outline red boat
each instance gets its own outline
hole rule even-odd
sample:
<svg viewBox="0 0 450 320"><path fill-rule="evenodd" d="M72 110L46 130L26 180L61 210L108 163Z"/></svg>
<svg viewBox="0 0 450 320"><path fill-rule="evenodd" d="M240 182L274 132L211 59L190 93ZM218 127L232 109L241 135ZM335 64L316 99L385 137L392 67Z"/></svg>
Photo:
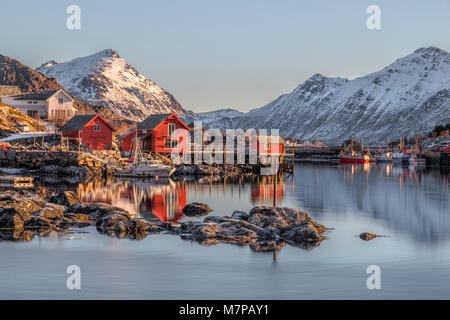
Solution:
<svg viewBox="0 0 450 320"><path fill-rule="evenodd" d="M365 163L369 163L370 161L371 160L369 155L368 154L364 154L364 155L353 152L349 154L340 154L338 157L340 161L341 164L352 164Z"/></svg>

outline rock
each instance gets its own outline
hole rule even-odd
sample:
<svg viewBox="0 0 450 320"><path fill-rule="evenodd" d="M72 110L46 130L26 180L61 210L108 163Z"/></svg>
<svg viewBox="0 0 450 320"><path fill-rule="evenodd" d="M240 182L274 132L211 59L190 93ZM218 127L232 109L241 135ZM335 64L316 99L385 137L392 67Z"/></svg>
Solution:
<svg viewBox="0 0 450 320"><path fill-rule="evenodd" d="M127 222L131 220L130 216L127 214L123 212L117 211L111 211L113 212L109 212L99 215L97 218L96 222L96 226L102 228L110 228L114 229L119 222Z"/></svg>
<svg viewBox="0 0 450 320"><path fill-rule="evenodd" d="M186 216L190 217L207 215L208 213L212 211L212 209L206 204L194 202L185 206L182 211Z"/></svg>
<svg viewBox="0 0 450 320"><path fill-rule="evenodd" d="M17 228L19 229L9 230L1 230L0 233L0 240L9 241L30 241L32 240L34 236L33 232L25 230L22 228Z"/></svg>
<svg viewBox="0 0 450 320"><path fill-rule="evenodd" d="M54 196L50 198L50 202L60 205L63 205L71 207L77 204L81 204L81 201L75 192L69 191L64 191L66 192L61 192Z"/></svg>
<svg viewBox="0 0 450 320"><path fill-rule="evenodd" d="M88 222L93 220L91 215L84 214L70 213L70 212L64 214L65 218L75 222Z"/></svg>
<svg viewBox="0 0 450 320"><path fill-rule="evenodd" d="M205 224L206 223L218 223L223 222L223 217L217 216L209 216L204 219Z"/></svg>
<svg viewBox="0 0 450 320"><path fill-rule="evenodd" d="M231 218L239 220L248 220L249 215L246 213L242 211L234 211L231 217Z"/></svg>
<svg viewBox="0 0 450 320"><path fill-rule="evenodd" d="M218 224L212 223L198 223L188 222L185 224L183 224L183 232L180 236L184 239L191 239L199 241L203 241L208 239L215 238L217 231L218 233L221 229Z"/></svg>
<svg viewBox="0 0 450 320"><path fill-rule="evenodd" d="M162 228L154 224L148 223L141 220L131 220L127 221L123 216L123 214L115 213L115 217L111 220L111 216L107 215L102 218L110 219L105 223L101 224L97 226L97 230L101 233L109 235L113 237L122 238L126 238L139 240L145 238L147 234L152 233L159 232L163 230Z"/></svg>
<svg viewBox="0 0 450 320"><path fill-rule="evenodd" d="M25 211L20 209L18 210L14 207L10 207L8 208L3 208L0 212L0 228L4 228L17 229L23 228L26 222L28 222L32 217L29 213Z"/></svg>
<svg viewBox="0 0 450 320"><path fill-rule="evenodd" d="M96 216L100 216L106 214L110 212L120 212L128 214L126 210L103 203L81 203L73 205L70 209L71 211L75 213L82 213L91 215Z"/></svg>
<svg viewBox="0 0 450 320"><path fill-rule="evenodd" d="M189 222L181 223L181 228L174 230L184 239L194 240L204 245L209 245L222 242L243 245L250 245L251 249L255 251L273 251L278 250L287 243L307 249L310 249L319 245L324 238L321 234L327 229L323 226L315 222L303 211L289 208L271 207L256 207L251 210L249 215L241 211L235 211L231 217L218 217L216 216L206 217L203 222Z"/></svg>
<svg viewBox="0 0 450 320"><path fill-rule="evenodd" d="M374 234L367 232L363 232L365 233L361 233L359 236L360 239L367 241L371 240L377 237L382 237L384 236Z"/></svg>
<svg viewBox="0 0 450 320"><path fill-rule="evenodd" d="M36 212L32 213L33 216L46 219L56 220L60 220L64 218L64 214L65 208L64 206L53 203L46 203L40 210Z"/></svg>
<svg viewBox="0 0 450 320"><path fill-rule="evenodd" d="M252 209L249 214L248 222L256 225L260 227L265 229L267 228L272 230L287 227L294 224L299 224L303 222L312 222L311 218L303 211L290 208L276 207L259 206ZM324 232L325 228L322 226Z"/></svg>
<svg viewBox="0 0 450 320"><path fill-rule="evenodd" d="M9 149L4 152L6 152L6 156L8 161L15 161L16 159L16 152L15 150L11 150Z"/></svg>
<svg viewBox="0 0 450 320"><path fill-rule="evenodd" d="M292 225L283 229L280 233L280 237L291 244L301 246L304 248L309 249L318 245L323 239L320 232L319 232L314 224L310 222L301 222L303 223Z"/></svg>

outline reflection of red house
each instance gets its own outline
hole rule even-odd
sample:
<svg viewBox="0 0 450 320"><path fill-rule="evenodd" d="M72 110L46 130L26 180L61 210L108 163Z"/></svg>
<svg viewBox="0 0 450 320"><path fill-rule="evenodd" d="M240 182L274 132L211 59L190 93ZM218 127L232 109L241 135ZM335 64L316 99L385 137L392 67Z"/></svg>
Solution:
<svg viewBox="0 0 450 320"><path fill-rule="evenodd" d="M71 118L61 129L62 135L69 138L69 142L78 144L80 142L87 145L92 149L102 150L112 145L112 135L115 130L100 114L91 114L89 115L77 115Z"/></svg>
<svg viewBox="0 0 450 320"><path fill-rule="evenodd" d="M184 215L182 210L186 204L186 191L185 187L180 187L170 192L156 194L152 197L150 201L151 209L152 213L162 221L167 222L174 222L180 220Z"/></svg>
<svg viewBox="0 0 450 320"><path fill-rule="evenodd" d="M251 199L254 204L256 203L265 204L272 203L274 194L274 189L273 184L251 184ZM276 191L276 200L278 201L284 199L284 184L278 183Z"/></svg>
<svg viewBox="0 0 450 320"><path fill-rule="evenodd" d="M146 152L167 153L171 153L173 149L177 147L180 143L187 142L187 139L183 139L186 133L190 131L190 128L174 113L170 114L159 114L151 115L144 121L137 125L137 137L141 142L142 150ZM132 130L119 137L121 151L129 151L133 149L135 145L136 135L136 130ZM179 133L176 137L175 133L175 129Z"/></svg>

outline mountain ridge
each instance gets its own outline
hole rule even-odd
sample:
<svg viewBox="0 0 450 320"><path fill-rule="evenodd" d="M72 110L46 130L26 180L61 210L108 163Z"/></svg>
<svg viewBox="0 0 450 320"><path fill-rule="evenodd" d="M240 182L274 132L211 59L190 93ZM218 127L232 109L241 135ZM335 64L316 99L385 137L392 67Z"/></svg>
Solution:
<svg viewBox="0 0 450 320"><path fill-rule="evenodd" d="M373 144L396 140L402 135L411 137L417 134L425 134L431 131L435 125L450 121L450 55L447 51L434 47L427 47L418 49L406 56L398 59L381 70L353 79L326 77L320 74L315 74L306 80L289 93L284 94L266 105L251 110L238 117L228 117L226 123L233 128L280 129L280 134L286 137L294 137L307 140L318 140L335 145L351 138L362 139ZM224 121L209 121L210 125L222 129ZM211 114L206 117L202 114L199 118L210 119L216 115Z"/></svg>
<svg viewBox="0 0 450 320"><path fill-rule="evenodd" d="M154 82L141 74L131 65L121 57L115 49L105 49L90 55L76 58L66 62L57 62L52 59L39 67L35 70L49 77L56 77L62 86L74 96L87 103L91 102L97 105L102 105L120 116L136 121L142 121L151 114L158 113L172 113L185 114L186 112L173 96Z"/></svg>

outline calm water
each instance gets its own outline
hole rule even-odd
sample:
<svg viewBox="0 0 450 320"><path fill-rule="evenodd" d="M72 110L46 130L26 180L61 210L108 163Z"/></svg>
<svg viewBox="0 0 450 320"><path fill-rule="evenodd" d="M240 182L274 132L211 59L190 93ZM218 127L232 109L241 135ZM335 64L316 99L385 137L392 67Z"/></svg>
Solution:
<svg viewBox="0 0 450 320"><path fill-rule="evenodd" d="M288 245L276 253L255 253L248 248L224 244L205 247L170 235L151 235L142 240L121 240L98 234L94 228L83 229L86 233L75 234L76 240L67 239L68 235L54 234L47 238L36 237L29 243L0 242L0 298L53 298L188 299L220 298L229 299L328 299L335 298L382 299L397 298L450 299L450 178L448 172L393 167L389 165L368 166L360 165L338 166L297 164L294 179L287 177L278 185L276 195L278 205L304 209L316 221L334 230L327 232L328 239L310 251ZM214 210L211 215L230 215L235 209L248 210L256 205L273 203L273 187L267 180L256 180L220 183L178 183L163 181L155 183L111 181L63 187L76 190L84 201L103 201L122 207L143 218L176 221L191 219L183 216L181 209L185 204L196 201L208 203ZM81 266L82 290L66 290L66 267L74 264ZM366 267L374 264L381 267L381 290L368 290L366 286ZM366 231L390 236L366 242L355 236Z"/></svg>

